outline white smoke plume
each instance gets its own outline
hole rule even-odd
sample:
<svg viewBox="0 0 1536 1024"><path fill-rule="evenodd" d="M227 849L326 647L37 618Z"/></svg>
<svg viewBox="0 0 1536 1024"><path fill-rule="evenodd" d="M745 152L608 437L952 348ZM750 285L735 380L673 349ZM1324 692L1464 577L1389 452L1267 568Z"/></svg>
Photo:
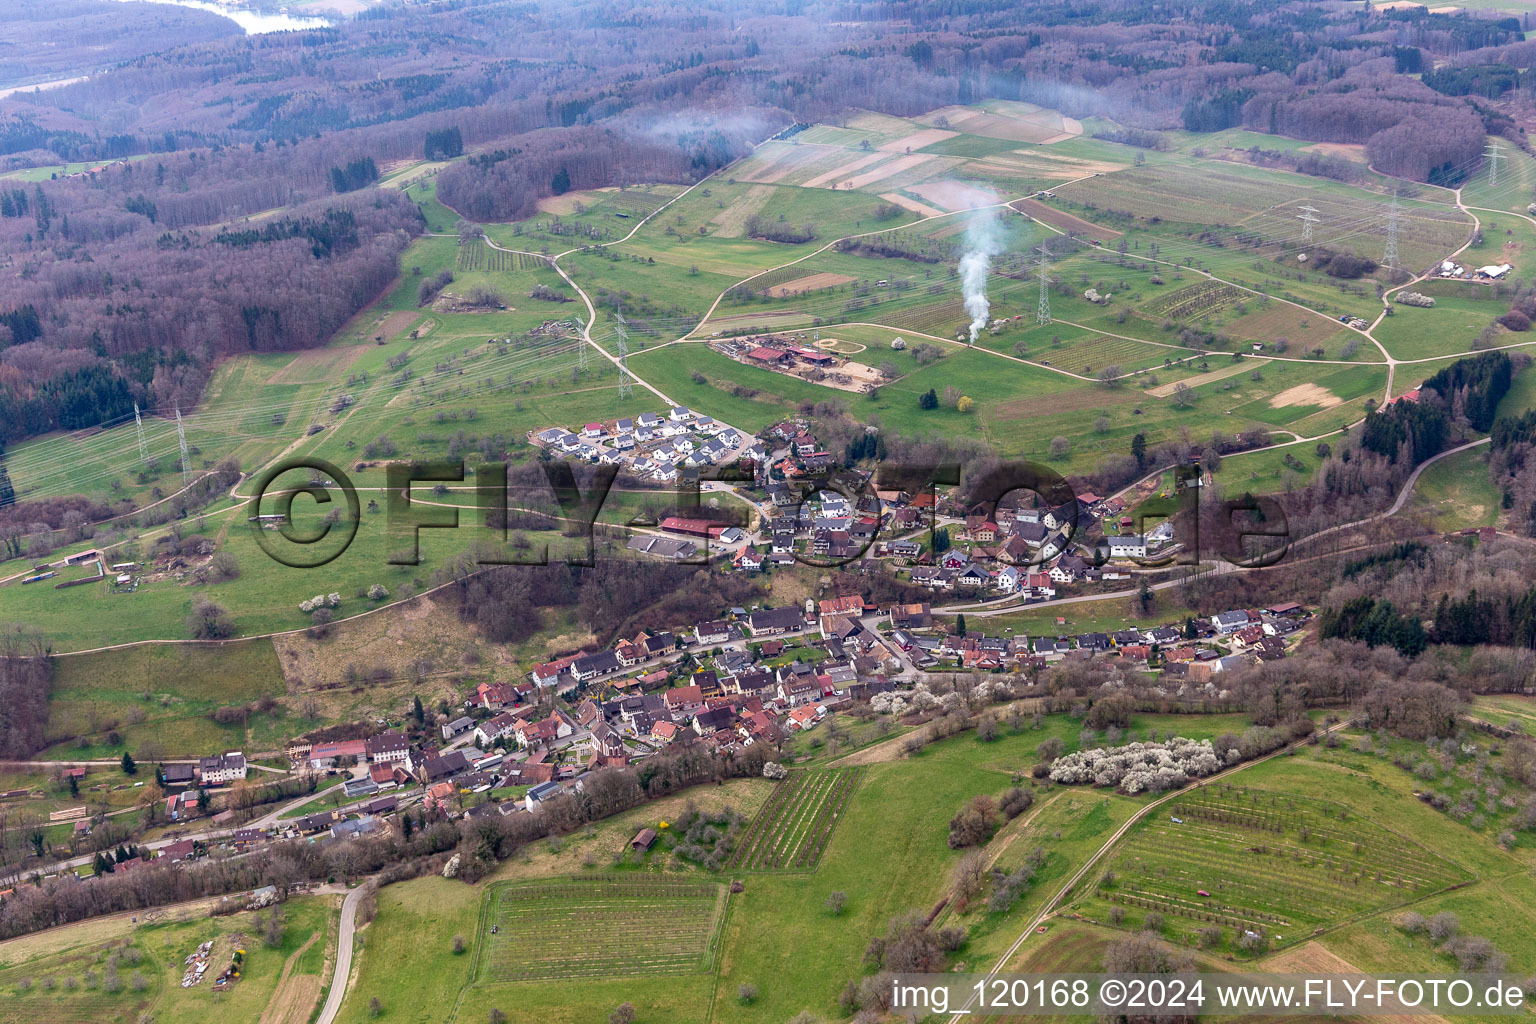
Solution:
<svg viewBox="0 0 1536 1024"><path fill-rule="evenodd" d="M990 304L986 292L986 286L993 258L1001 252L1003 247L1001 228L995 207L975 211L969 220L964 238L965 250L958 264L965 310L972 317L969 327L969 343L974 344L979 332L988 323Z"/></svg>

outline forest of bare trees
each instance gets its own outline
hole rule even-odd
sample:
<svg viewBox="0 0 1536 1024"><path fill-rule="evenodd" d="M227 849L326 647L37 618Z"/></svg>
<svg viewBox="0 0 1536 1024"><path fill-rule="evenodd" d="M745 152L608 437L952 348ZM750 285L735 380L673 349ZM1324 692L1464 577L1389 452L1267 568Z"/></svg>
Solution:
<svg viewBox="0 0 1536 1024"><path fill-rule="evenodd" d="M0 625L0 758L24 758L42 746L47 713L51 667L43 637L20 624Z"/></svg>

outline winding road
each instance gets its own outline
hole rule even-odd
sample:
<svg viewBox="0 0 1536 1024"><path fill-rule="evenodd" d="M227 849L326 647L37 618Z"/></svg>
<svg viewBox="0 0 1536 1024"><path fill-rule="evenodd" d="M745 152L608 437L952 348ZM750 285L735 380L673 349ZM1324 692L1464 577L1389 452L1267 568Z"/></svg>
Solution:
<svg viewBox="0 0 1536 1024"><path fill-rule="evenodd" d="M337 954L332 980L325 1003L316 1020L316 1024L333 1024L344 1000L350 977L353 959L357 909L364 895L371 887L370 882L365 882L349 892L343 903L338 934Z"/></svg>

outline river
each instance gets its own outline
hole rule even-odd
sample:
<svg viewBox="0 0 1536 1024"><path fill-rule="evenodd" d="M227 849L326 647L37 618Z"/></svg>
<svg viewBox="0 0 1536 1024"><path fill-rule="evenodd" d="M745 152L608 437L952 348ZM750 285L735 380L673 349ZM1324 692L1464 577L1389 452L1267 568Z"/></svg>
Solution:
<svg viewBox="0 0 1536 1024"><path fill-rule="evenodd" d="M122 0L122 2L146 2L171 4L211 12L232 20L248 35L326 27L332 23L328 20L320 17L298 17L286 13L257 11L243 8L228 7L203 0Z"/></svg>

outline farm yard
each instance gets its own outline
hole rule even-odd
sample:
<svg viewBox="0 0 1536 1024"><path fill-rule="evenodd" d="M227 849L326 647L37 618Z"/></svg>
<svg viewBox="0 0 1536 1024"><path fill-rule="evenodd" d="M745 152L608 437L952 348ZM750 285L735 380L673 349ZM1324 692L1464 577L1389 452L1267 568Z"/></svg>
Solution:
<svg viewBox="0 0 1536 1024"><path fill-rule="evenodd" d="M0 1022L7 1024L135 1024L146 1019L204 1024L237 1020L273 1024L303 1024L314 1013L328 959L334 957L337 897L303 895L284 902L280 940L274 947L263 943L255 912L209 917L210 901L199 901L133 915L126 914L92 920L6 943L0 961ZM216 989L214 979L243 947L243 967L238 980ZM183 986L192 954L207 943L202 982Z"/></svg>
<svg viewBox="0 0 1536 1024"><path fill-rule="evenodd" d="M1121 844L1096 881L1096 889L1079 903L1087 917L1141 927L1152 914L1181 919L1175 928L1211 924L1225 929L1234 946L1246 931L1266 936L1272 944L1296 943L1319 929L1338 926L1358 916L1414 900L1471 881L1473 875L1406 838L1342 806L1285 793L1219 783L1197 788L1164 805Z"/></svg>
<svg viewBox="0 0 1536 1024"><path fill-rule="evenodd" d="M496 884L486 893L486 912L482 922L477 983L486 984L701 972L711 970L717 933L727 897L726 886L714 881L598 875Z"/></svg>
<svg viewBox="0 0 1536 1024"><path fill-rule="evenodd" d="M814 871L840 821L849 800L862 776L859 768L834 768L794 772L775 789L743 834L727 867L751 871Z"/></svg>

